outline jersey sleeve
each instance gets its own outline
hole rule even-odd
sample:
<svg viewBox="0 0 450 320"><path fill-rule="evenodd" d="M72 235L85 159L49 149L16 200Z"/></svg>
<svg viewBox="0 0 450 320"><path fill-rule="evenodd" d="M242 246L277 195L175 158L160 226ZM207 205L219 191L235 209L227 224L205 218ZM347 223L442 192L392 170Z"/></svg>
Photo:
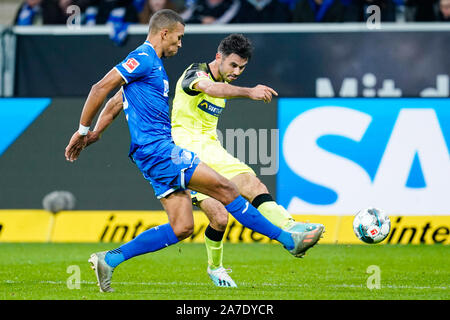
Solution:
<svg viewBox="0 0 450 320"><path fill-rule="evenodd" d="M205 80L212 81L208 73L207 69L206 64L192 64L186 71L182 80L181 85L185 93L192 96L198 95L201 92L192 87L201 80Z"/></svg>
<svg viewBox="0 0 450 320"><path fill-rule="evenodd" d="M151 70L154 63L154 59L148 54L144 52L131 52L124 60L115 66L115 68L123 78L127 84L137 80L150 73Z"/></svg>

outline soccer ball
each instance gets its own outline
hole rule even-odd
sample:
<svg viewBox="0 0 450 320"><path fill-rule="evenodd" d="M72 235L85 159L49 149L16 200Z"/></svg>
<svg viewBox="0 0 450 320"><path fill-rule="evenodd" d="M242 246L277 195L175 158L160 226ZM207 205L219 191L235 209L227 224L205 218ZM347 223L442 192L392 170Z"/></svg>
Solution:
<svg viewBox="0 0 450 320"><path fill-rule="evenodd" d="M389 234L391 225L390 220L386 213L382 210L377 208L365 208L357 213L354 218L353 223L353 229L357 238L366 243L378 243L384 240Z"/></svg>

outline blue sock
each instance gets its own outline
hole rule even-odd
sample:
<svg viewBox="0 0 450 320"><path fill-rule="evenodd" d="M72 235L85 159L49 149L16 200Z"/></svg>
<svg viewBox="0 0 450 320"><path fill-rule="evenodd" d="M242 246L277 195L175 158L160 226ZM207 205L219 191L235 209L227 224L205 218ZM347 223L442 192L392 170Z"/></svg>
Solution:
<svg viewBox="0 0 450 320"><path fill-rule="evenodd" d="M121 251L120 246L119 248L112 250L108 251L105 256L105 261L109 266L114 267L115 267L124 261L125 259Z"/></svg>
<svg viewBox="0 0 450 320"><path fill-rule="evenodd" d="M122 262L136 256L144 254L149 252L153 252L176 243L179 241L169 223L163 225L157 226L141 233L137 237L121 246L117 249L109 251L105 256L105 260L108 265L115 267Z"/></svg>
<svg viewBox="0 0 450 320"><path fill-rule="evenodd" d="M290 233L283 230L282 231L277 239L279 242L283 244L286 249L291 250L293 249L295 245L292 237Z"/></svg>
<svg viewBox="0 0 450 320"><path fill-rule="evenodd" d="M225 207L235 219L243 225L243 226L262 234L272 239L276 239L281 243L289 250L294 248L294 243L291 234L274 225L268 220L251 204L241 196L238 196L234 201L227 205Z"/></svg>

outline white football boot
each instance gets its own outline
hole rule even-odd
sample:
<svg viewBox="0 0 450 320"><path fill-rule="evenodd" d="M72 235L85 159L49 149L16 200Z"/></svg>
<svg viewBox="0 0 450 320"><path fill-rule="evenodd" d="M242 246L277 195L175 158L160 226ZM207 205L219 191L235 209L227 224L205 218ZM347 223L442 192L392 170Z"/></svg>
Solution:
<svg viewBox="0 0 450 320"><path fill-rule="evenodd" d="M107 251L103 252L93 253L90 257L88 261L91 265L91 267L95 272L97 279L98 285L100 289L100 292L112 292L115 290L111 288L111 280L114 268L108 265L105 261L105 256Z"/></svg>
<svg viewBox="0 0 450 320"><path fill-rule="evenodd" d="M235 283L229 275L231 271L231 269L226 269L222 266L218 268L212 270L210 266L208 266L207 271L208 274L215 285L221 287L237 287L236 283Z"/></svg>

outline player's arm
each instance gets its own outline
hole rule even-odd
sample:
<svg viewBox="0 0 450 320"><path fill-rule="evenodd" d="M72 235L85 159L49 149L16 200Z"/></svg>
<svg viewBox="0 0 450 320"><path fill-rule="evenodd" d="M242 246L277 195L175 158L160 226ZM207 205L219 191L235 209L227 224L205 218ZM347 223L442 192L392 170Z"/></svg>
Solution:
<svg viewBox="0 0 450 320"><path fill-rule="evenodd" d="M267 86L263 85L258 85L252 88L246 87L242 87L220 82L215 82L204 79L206 80L201 80L194 84L193 88L199 91L206 93L207 95L219 98L224 98L228 99L233 98L249 98L253 100L262 100L265 102L270 102L273 95L278 96L278 93L273 89Z"/></svg>
<svg viewBox="0 0 450 320"><path fill-rule="evenodd" d="M118 90L116 94L111 98L110 98L101 112L97 121L95 127L93 131L89 131L88 135L87 146L99 140L104 132L107 128L115 119L119 115L123 108L122 91Z"/></svg>
<svg viewBox="0 0 450 320"><path fill-rule="evenodd" d="M125 84L123 77L114 69L113 69L105 75L101 80L92 86L83 108L80 120L80 128L72 136L65 150L65 156L67 160L72 162L77 159L80 153L87 144L89 128L94 118L98 112L108 94L117 87Z"/></svg>
<svg viewBox="0 0 450 320"><path fill-rule="evenodd" d="M93 120L109 93L119 86L126 84L123 78L114 68L104 76L105 77L98 82L92 86L90 92L86 101L81 115L80 122L83 126L90 126Z"/></svg>

